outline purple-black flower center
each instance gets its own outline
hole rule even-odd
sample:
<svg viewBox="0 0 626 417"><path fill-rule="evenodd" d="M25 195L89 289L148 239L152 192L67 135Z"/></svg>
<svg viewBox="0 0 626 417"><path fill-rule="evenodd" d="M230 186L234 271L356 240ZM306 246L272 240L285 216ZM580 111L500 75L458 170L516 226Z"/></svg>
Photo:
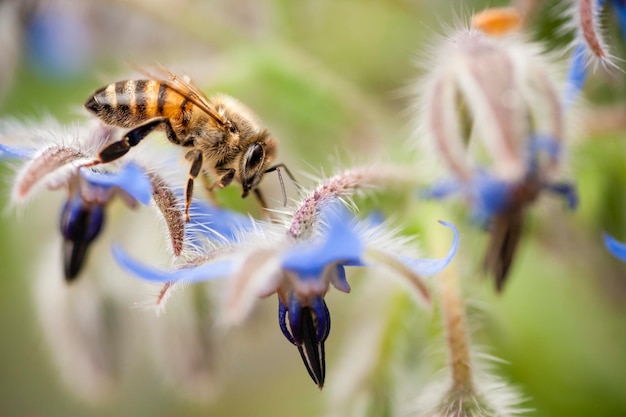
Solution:
<svg viewBox="0 0 626 417"><path fill-rule="evenodd" d="M325 376L325 348L324 344L330 332L330 315L323 297L317 296L304 306L294 293L290 293L288 306L279 300L279 322L282 332L289 341L297 347L310 376L319 387L323 387Z"/></svg>
<svg viewBox="0 0 626 417"><path fill-rule="evenodd" d="M66 280L71 281L75 279L80 271L86 258L87 250L92 241L100 234L104 220L104 208L100 205L94 205L86 203L78 196L68 200L65 204L61 214L61 222L60 227L64 242L63 252L64 262L64 271Z"/></svg>

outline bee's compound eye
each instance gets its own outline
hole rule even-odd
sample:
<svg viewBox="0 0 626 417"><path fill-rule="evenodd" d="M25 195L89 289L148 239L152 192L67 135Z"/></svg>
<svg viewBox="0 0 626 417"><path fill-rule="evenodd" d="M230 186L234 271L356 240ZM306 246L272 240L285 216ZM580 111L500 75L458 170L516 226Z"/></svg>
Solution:
<svg viewBox="0 0 626 417"><path fill-rule="evenodd" d="M264 152L263 148L259 143L255 143L247 150L246 156L245 169L248 171L254 170L263 162Z"/></svg>

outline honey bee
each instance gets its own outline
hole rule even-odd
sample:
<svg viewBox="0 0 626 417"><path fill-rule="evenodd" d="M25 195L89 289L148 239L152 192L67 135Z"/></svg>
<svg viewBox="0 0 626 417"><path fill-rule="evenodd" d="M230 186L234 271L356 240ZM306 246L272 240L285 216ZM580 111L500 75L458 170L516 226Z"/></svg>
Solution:
<svg viewBox="0 0 626 417"><path fill-rule="evenodd" d="M85 107L107 124L130 129L122 139L107 146L100 151L95 164L113 161L123 156L154 130L164 130L168 140L174 144L189 148L184 157L191 162L185 193L185 218L189 223L189 208L192 200L194 181L202 171L215 180L206 186L211 194L214 189L226 187L233 181L240 183L243 189L242 199L252 190L263 208L267 206L260 191L257 187L265 173L277 171L285 200L284 185L280 171L282 167L292 180L292 175L283 164L271 165L277 154L277 142L268 131L257 124L256 116L246 107L230 96L218 95L208 98L191 83L162 68L167 75L167 80L146 73L149 79L129 80L113 83L99 89L85 102Z"/></svg>

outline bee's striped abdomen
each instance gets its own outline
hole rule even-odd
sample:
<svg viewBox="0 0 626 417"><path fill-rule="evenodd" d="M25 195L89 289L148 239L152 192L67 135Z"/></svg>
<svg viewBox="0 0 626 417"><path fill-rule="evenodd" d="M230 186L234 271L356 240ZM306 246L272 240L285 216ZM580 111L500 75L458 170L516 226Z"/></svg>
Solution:
<svg viewBox="0 0 626 417"><path fill-rule="evenodd" d="M169 94L174 93L166 85L154 80L128 80L111 84L96 91L85 104L85 107L94 113L103 121L108 124L122 127L131 128L140 124L149 119L163 115L163 109Z"/></svg>

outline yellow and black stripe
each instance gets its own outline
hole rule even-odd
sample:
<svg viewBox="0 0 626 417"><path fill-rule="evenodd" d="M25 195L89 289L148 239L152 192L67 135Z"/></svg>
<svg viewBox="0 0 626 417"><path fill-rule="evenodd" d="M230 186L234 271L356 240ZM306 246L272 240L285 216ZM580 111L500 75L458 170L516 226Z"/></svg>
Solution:
<svg viewBox="0 0 626 417"><path fill-rule="evenodd" d="M165 84L154 80L128 80L114 83L97 90L84 105L107 124L125 127L132 127L142 123L150 118L162 116L169 117L173 116L171 112L173 107L183 114L190 113L190 102ZM186 117L181 118L184 125L188 123L190 116Z"/></svg>

